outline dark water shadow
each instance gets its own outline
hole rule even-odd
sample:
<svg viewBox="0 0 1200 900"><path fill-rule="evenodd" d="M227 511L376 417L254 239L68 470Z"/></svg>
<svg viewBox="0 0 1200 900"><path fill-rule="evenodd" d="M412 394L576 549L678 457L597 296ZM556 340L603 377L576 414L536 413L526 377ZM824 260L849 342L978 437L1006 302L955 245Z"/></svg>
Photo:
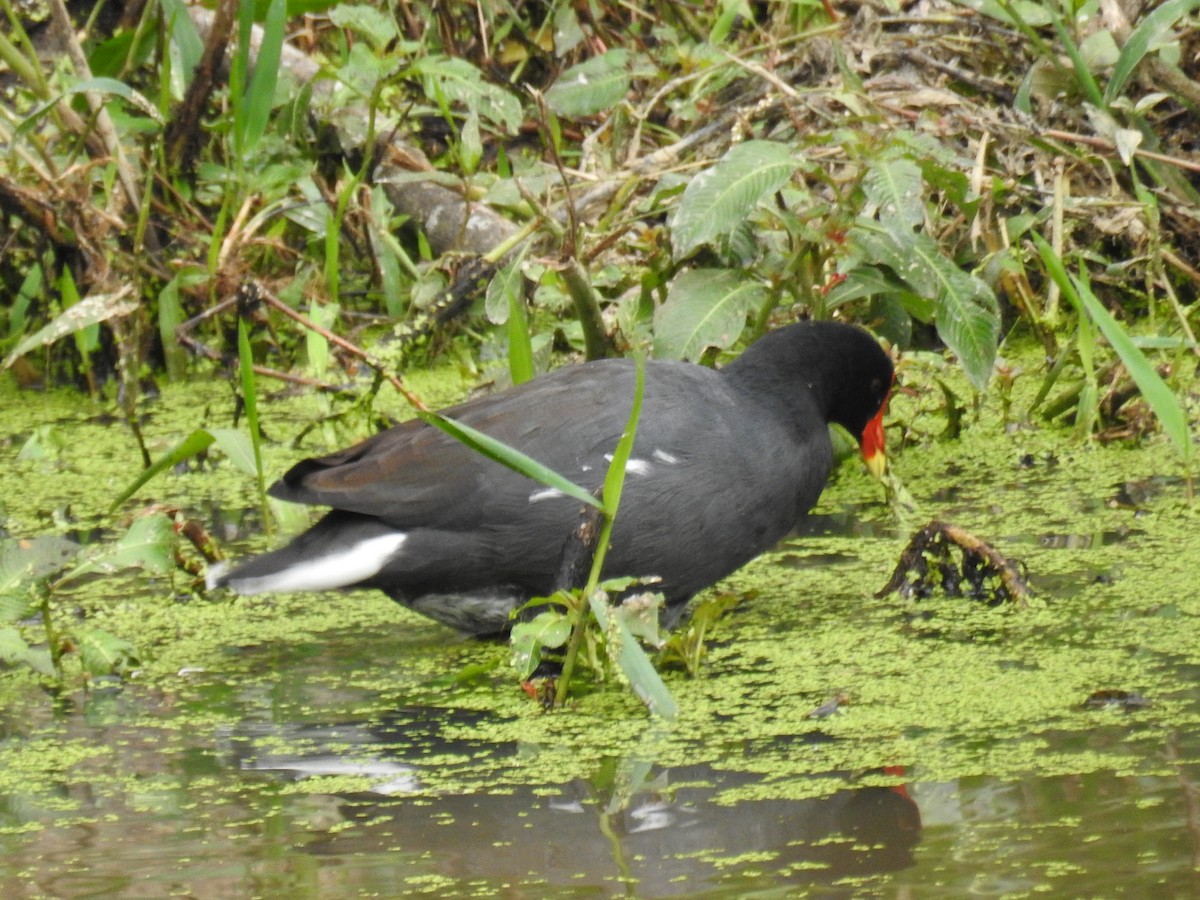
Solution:
<svg viewBox="0 0 1200 900"><path fill-rule="evenodd" d="M479 793L447 795L427 792L424 779L438 759L498 754L521 766L537 766L537 754L526 747L437 737L441 723L453 724L457 733L481 716L457 710L403 710L382 723L327 726L251 727L226 734L222 743L229 766L291 780L317 775L359 774L374 780L371 791L325 795L322 815L333 825L304 844L303 851L321 857L366 859L402 853L404 878L436 878L451 897L471 886L538 886L560 896L623 893L638 897L727 896L783 886L834 885L844 879L898 871L911 866L921 832L920 812L903 787L850 786L808 799L743 799L731 804L720 800L730 790L772 793L759 776L699 764L666 768L636 758L605 759L590 778L562 782L494 784ZM835 773L814 779L810 790L816 794L833 779L852 786L848 777ZM803 784L781 793L805 794Z"/></svg>

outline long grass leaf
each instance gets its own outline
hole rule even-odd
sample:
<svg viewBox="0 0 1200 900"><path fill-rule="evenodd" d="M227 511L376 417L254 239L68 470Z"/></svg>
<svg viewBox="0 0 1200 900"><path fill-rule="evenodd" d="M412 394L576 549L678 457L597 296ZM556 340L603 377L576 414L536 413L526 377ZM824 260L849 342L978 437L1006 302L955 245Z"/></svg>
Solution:
<svg viewBox="0 0 1200 900"><path fill-rule="evenodd" d="M514 384L519 384L532 380L536 374L535 370L531 336L523 299L518 292L509 293L508 341L510 375Z"/></svg>
<svg viewBox="0 0 1200 900"><path fill-rule="evenodd" d="M1094 294L1085 280L1073 278L1079 299L1087 314L1096 325L1120 358L1143 396L1149 404L1162 425L1163 429L1177 446L1185 462L1190 464L1193 452L1193 446L1186 413L1176 394L1168 386L1122 326L1113 317Z"/></svg>
<svg viewBox="0 0 1200 900"><path fill-rule="evenodd" d="M101 323L113 318L129 315L138 309L137 301L128 297L132 292L129 287L124 287L116 292L107 294L92 294L67 307L49 323L19 343L0 365L0 369L9 367L21 356L38 347L48 346L68 335L79 335ZM87 350L85 345L80 352Z"/></svg>
<svg viewBox="0 0 1200 900"><path fill-rule="evenodd" d="M420 411L416 414L424 421L458 440L482 455L542 484L555 489L581 502L603 509L603 505L585 489L548 467L518 450L467 425L437 413Z"/></svg>
<svg viewBox="0 0 1200 900"><path fill-rule="evenodd" d="M1200 7L1200 0L1167 0L1148 13L1133 30L1122 48L1104 93L1104 101L1108 105L1120 96L1129 78L1164 32L1190 13Z"/></svg>
<svg viewBox="0 0 1200 900"><path fill-rule="evenodd" d="M1061 9L1052 6L1051 23L1063 49L1071 62L1077 86L1089 103L1098 108L1104 108L1103 95L1078 45L1073 39L1064 20L1064 14Z"/></svg>
<svg viewBox="0 0 1200 900"><path fill-rule="evenodd" d="M267 502L266 486L261 453L261 435L257 407L257 380L253 367L253 359L246 320L239 316L238 329L239 365L241 379L243 400L253 453L257 492L266 531L270 535L272 528L270 512Z"/></svg>
<svg viewBox="0 0 1200 900"><path fill-rule="evenodd" d="M271 0L262 27L262 36L251 77L245 91L241 108L235 114L239 132L239 144L242 154L250 153L257 145L265 131L273 105L285 33L287 0Z"/></svg>
<svg viewBox="0 0 1200 900"><path fill-rule="evenodd" d="M205 429L198 429L192 433L179 444L138 475L117 497L110 507L110 512L115 510L155 476L183 461L198 455L209 447L214 441L213 435Z"/></svg>
<svg viewBox="0 0 1200 900"><path fill-rule="evenodd" d="M181 0L161 0L160 5L167 20L173 47L179 63L173 68L183 80L179 87L184 89L189 84L203 53L204 45L194 23L188 13L186 4Z"/></svg>
<svg viewBox="0 0 1200 900"><path fill-rule="evenodd" d="M1125 330L1111 315L1091 290L1085 279L1072 277L1067 271L1061 259L1040 235L1032 234L1048 272L1081 316L1086 315L1099 330L1119 357L1162 425L1163 429L1177 446L1186 465L1190 467L1193 451L1191 436L1186 414L1179 400Z"/></svg>
<svg viewBox="0 0 1200 900"><path fill-rule="evenodd" d="M653 714L667 720L674 719L678 712L678 706L653 664L626 624L620 617L612 615L602 593L593 591L589 596L590 607L602 630L608 635L610 640L618 640L617 662L635 692Z"/></svg>
<svg viewBox="0 0 1200 900"><path fill-rule="evenodd" d="M634 394L630 411L623 433L614 451L604 482L603 495L605 515L615 519L618 509L626 475L626 467L631 456L644 397L645 362L640 353L635 356L635 383Z"/></svg>

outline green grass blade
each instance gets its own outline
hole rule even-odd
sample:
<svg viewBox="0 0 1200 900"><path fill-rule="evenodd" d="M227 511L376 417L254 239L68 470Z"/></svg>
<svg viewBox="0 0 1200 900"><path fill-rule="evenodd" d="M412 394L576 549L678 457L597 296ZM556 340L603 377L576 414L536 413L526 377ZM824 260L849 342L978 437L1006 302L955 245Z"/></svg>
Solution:
<svg viewBox="0 0 1200 900"><path fill-rule="evenodd" d="M69 305L65 301L63 311L50 322L35 333L24 338L0 364L0 369L8 368L21 356L36 348L48 346L68 335L80 335L110 319L128 315L136 311L138 307L137 301L129 298L130 290L123 289L113 293L90 295ZM68 284L72 289L63 293L77 297L72 281ZM90 343L84 340L81 353L85 352ZM64 288L69 286L63 282Z"/></svg>
<svg viewBox="0 0 1200 900"><path fill-rule="evenodd" d="M1185 462L1190 465L1193 447L1187 416L1178 398L1157 372L1123 327L1116 321L1090 289L1087 281L1073 278L1083 308L1116 352L1143 396L1150 405L1165 431L1178 448Z"/></svg>
<svg viewBox="0 0 1200 900"><path fill-rule="evenodd" d="M514 384L520 384L532 380L535 376L532 343L527 316L522 298L518 292L509 293L509 314L507 326L510 374Z"/></svg>
<svg viewBox="0 0 1200 900"><path fill-rule="evenodd" d="M270 511L267 502L266 486L261 453L261 435L257 410L257 381L253 366L253 359L246 320L239 316L238 331L239 364L245 413L252 446L258 496L265 529L269 537L272 530Z"/></svg>
<svg viewBox="0 0 1200 900"><path fill-rule="evenodd" d="M1120 96L1129 78L1164 32L1200 6L1200 0L1167 0L1147 14L1130 34L1122 48L1104 93L1104 100L1107 105Z"/></svg>
<svg viewBox="0 0 1200 900"><path fill-rule="evenodd" d="M286 0L271 0L262 27L262 39L255 62L253 73L243 95L241 105L235 112L240 149L243 154L251 152L257 145L265 131L272 110L285 33L287 4Z"/></svg>
<svg viewBox="0 0 1200 900"><path fill-rule="evenodd" d="M1073 39L1067 28L1063 12L1059 9L1053 8L1051 23L1063 49L1071 62L1077 86L1089 103L1099 108L1104 108L1104 97L1087 64L1079 47Z"/></svg>
<svg viewBox="0 0 1200 900"><path fill-rule="evenodd" d="M183 80L180 87L186 87L190 82L203 53L204 45L188 13L184 0L161 0L161 7L168 24L171 42L178 54L178 65L176 69Z"/></svg>
<svg viewBox="0 0 1200 900"><path fill-rule="evenodd" d="M626 474L626 467L632 452L641 411L644 392L645 362L640 353L635 356L635 386L632 406L622 436L613 453L613 458L607 470L603 492L604 509L605 515L611 518L616 516Z"/></svg>
<svg viewBox="0 0 1200 900"><path fill-rule="evenodd" d="M618 616L612 615L602 592L593 591L589 595L590 607L604 633L618 640L617 662L635 692L653 714L667 720L675 719L679 707L647 655L624 621Z"/></svg>
<svg viewBox="0 0 1200 900"><path fill-rule="evenodd" d="M234 115L232 134L238 164L243 161L240 151L240 144L244 130L245 104L245 94L248 82L248 74L251 70L252 50L251 42L255 13L256 0L238 0L237 21L237 43L230 63L229 84L229 103Z"/></svg>
<svg viewBox="0 0 1200 900"><path fill-rule="evenodd" d="M418 417L488 458L542 484L556 489L581 502L603 509L603 505L585 489L524 453L469 426L433 412L417 412Z"/></svg>
<svg viewBox="0 0 1200 900"><path fill-rule="evenodd" d="M1062 261L1045 240L1035 233L1033 238L1049 273L1081 316L1086 316L1099 330L1125 366L1143 396L1151 407L1166 433L1177 446L1186 464L1190 467L1193 451L1191 436L1186 414L1178 399L1122 326L1116 321L1090 289L1086 279L1070 276Z"/></svg>
<svg viewBox="0 0 1200 900"><path fill-rule="evenodd" d="M532 344L523 294L524 277L522 267L525 251L524 246L514 259L500 269L488 284L486 295L486 307L488 318L495 323L506 323L510 375L514 384L521 384L535 377Z"/></svg>
<svg viewBox="0 0 1200 900"><path fill-rule="evenodd" d="M123 503L131 497L145 484L157 475L187 459L194 457L206 450L214 441L214 436L204 429L197 429L174 448L138 475L131 484L122 491L110 506L110 512L114 511Z"/></svg>

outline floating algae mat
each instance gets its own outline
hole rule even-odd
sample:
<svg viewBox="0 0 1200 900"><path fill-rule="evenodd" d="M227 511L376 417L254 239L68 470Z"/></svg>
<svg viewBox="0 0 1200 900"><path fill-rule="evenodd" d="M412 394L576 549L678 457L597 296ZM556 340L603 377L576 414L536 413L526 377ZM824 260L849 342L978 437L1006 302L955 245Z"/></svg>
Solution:
<svg viewBox="0 0 1200 900"><path fill-rule="evenodd" d="M901 397L890 415L909 435L892 443L891 463L919 509L894 510L856 462L842 468L802 531L719 586L744 598L713 627L700 679L666 673L681 714L670 724L654 721L620 685L596 685L563 711L545 715L516 685L504 645L466 641L375 594L205 598L185 575L96 577L53 599L61 615L87 620L136 645L141 663L132 677L52 695L19 666L0 674L0 893L7 897L146 896L707 896L873 894L932 896L1179 896L1194 889L1194 806L1200 772L1200 513L1189 503L1171 447L1156 435L1136 446L1077 443L1066 430L1004 424L990 401L956 441L940 442L938 412ZM121 528L105 509L138 468L136 448L123 425L71 396L10 394L0 406L0 524L10 538L55 533L92 541ZM990 605L935 592L923 599L878 596L912 535L933 518L954 523L1022 565L1033 595L1026 603ZM129 505L161 503L185 510L239 552L263 547L249 481L218 456L158 478ZM168 390L146 410L151 453L162 453L198 425L230 426L228 389L220 385ZM324 426L297 448L287 443L318 410L308 398L263 406L269 473L348 437Z"/></svg>

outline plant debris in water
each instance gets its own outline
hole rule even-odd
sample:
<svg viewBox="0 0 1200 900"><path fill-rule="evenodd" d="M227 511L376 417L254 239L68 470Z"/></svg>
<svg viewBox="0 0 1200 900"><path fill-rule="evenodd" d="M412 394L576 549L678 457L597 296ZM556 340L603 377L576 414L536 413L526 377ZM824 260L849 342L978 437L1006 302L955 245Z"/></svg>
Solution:
<svg viewBox="0 0 1200 900"><path fill-rule="evenodd" d="M955 525L935 520L918 530L905 548L889 581L875 596L880 598L897 591L905 599L930 597L939 588L948 596L957 597L962 596L996 605L1003 603L1025 603L1032 595L1021 564L1006 557L978 537Z"/></svg>

